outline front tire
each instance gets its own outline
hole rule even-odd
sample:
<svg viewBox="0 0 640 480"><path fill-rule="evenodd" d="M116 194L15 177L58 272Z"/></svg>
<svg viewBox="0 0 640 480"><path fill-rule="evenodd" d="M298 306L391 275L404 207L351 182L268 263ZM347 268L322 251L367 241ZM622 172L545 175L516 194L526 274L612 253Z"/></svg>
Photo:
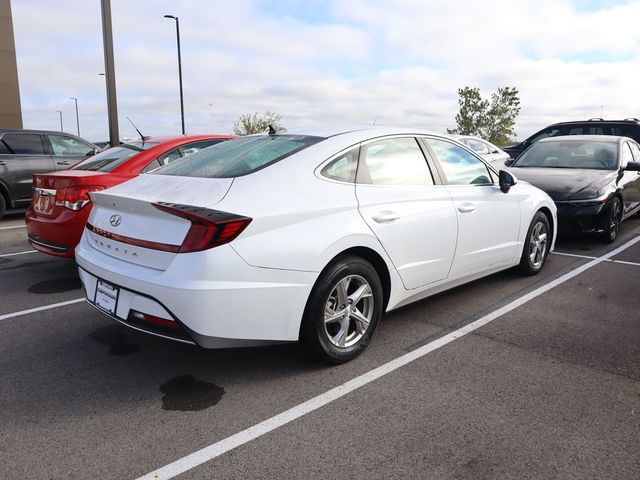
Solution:
<svg viewBox="0 0 640 480"><path fill-rule="evenodd" d="M605 231L602 236L603 241L606 243L613 243L617 238L619 233L620 225L622 221L622 205L620 200L618 197L614 197L609 209L605 226Z"/></svg>
<svg viewBox="0 0 640 480"><path fill-rule="evenodd" d="M535 275L539 273L543 266L548 254L551 228L548 217L539 210L534 217L528 230L519 266L519 270L525 275Z"/></svg>
<svg viewBox="0 0 640 480"><path fill-rule="evenodd" d="M337 364L352 360L363 352L371 341L382 314L384 302L382 285L379 276L371 264L361 258L353 256L345 256L339 258L322 272L313 288L306 306L301 326L300 339L302 345L312 355L326 363Z"/></svg>
<svg viewBox="0 0 640 480"><path fill-rule="evenodd" d="M6 211L6 202L1 192L0 194L0 219L3 217Z"/></svg>

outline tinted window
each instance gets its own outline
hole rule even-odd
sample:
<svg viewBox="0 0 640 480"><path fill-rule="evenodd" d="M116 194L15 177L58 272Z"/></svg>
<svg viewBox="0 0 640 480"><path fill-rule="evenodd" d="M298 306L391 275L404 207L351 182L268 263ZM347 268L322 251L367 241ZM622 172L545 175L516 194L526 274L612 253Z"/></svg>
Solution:
<svg viewBox="0 0 640 480"><path fill-rule="evenodd" d="M485 164L476 157L462 148L449 142L435 139L427 138L426 140L433 150L442 167L447 179L447 183L453 185L488 184L492 183L491 177L488 169Z"/></svg>
<svg viewBox="0 0 640 480"><path fill-rule="evenodd" d="M559 127L551 127L546 129L545 129L529 139L529 143L534 143L544 138L557 136L562 134Z"/></svg>
<svg viewBox="0 0 640 480"><path fill-rule="evenodd" d="M322 169L321 174L326 177L335 180L349 182L354 182L355 178L359 152L359 148L355 148L344 153L335 159L333 160Z"/></svg>
<svg viewBox="0 0 640 480"><path fill-rule="evenodd" d="M109 172L126 161L128 159L142 151L142 149L129 144L125 144L111 148L84 160L72 168L75 170L83 170L94 171Z"/></svg>
<svg viewBox="0 0 640 480"><path fill-rule="evenodd" d="M43 155L45 154L40 134L5 134L0 141L3 145L8 153L20 155Z"/></svg>
<svg viewBox="0 0 640 480"><path fill-rule="evenodd" d="M381 185L433 185L433 180L424 156L415 138L392 138L373 142L363 146L363 160L358 169L358 183Z"/></svg>
<svg viewBox="0 0 640 480"><path fill-rule="evenodd" d="M598 169L602 170L615 168L617 164L617 141L593 141L565 140L536 143L520 156L513 165L519 167L564 168Z"/></svg>
<svg viewBox="0 0 640 480"><path fill-rule="evenodd" d="M72 137L57 135L48 135L54 154L54 155L67 156L86 156L93 153L93 147L85 143L79 141Z"/></svg>
<svg viewBox="0 0 640 480"><path fill-rule="evenodd" d="M141 170L140 173L148 173L157 169L161 167L162 166L157 159L155 160L154 160Z"/></svg>
<svg viewBox="0 0 640 480"><path fill-rule="evenodd" d="M200 141L181 146L178 150L179 150L183 157L184 156L191 154L208 147L219 143L225 141L222 139L212 139L210 140Z"/></svg>
<svg viewBox="0 0 640 480"><path fill-rule="evenodd" d="M276 135L272 136L260 135L229 140L199 151L159 169L152 174L215 178L230 178L249 174L281 160L306 148L322 140L322 138L318 137L295 135Z"/></svg>
<svg viewBox="0 0 640 480"><path fill-rule="evenodd" d="M167 165L173 161L182 157L181 153L180 153L178 148L174 149L159 156L157 160L160 166L162 166Z"/></svg>

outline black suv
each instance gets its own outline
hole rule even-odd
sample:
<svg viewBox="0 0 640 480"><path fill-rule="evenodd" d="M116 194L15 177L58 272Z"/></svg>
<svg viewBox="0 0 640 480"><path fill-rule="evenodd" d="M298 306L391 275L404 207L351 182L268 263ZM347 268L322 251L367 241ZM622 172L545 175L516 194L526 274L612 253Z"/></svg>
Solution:
<svg viewBox="0 0 640 480"><path fill-rule="evenodd" d="M630 137L640 143L640 120L637 118L628 118L624 120L604 120L601 118L595 118L585 121L574 121L557 123L549 126L539 131L522 142L518 144L501 148L506 152L514 159L532 144L544 138L565 135L609 135Z"/></svg>
<svg viewBox="0 0 640 480"><path fill-rule="evenodd" d="M32 174L37 173L43 173L65 169L100 150L98 147L76 136L62 132L16 129L0 129L0 219L7 208L14 208L27 207L32 197Z"/></svg>

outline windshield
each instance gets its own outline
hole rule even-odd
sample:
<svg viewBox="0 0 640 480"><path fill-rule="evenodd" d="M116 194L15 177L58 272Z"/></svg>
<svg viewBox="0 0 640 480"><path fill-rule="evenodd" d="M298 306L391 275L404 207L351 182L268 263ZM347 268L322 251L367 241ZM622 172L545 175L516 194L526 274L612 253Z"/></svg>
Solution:
<svg viewBox="0 0 640 480"><path fill-rule="evenodd" d="M98 171L103 172L109 172L117 167L136 154L153 146L157 145L157 143L149 143L135 142L137 143L124 144L114 147L86 159L73 167L74 170Z"/></svg>
<svg viewBox="0 0 640 480"><path fill-rule="evenodd" d="M195 177L218 178L228 178L242 176L266 167L306 148L322 140L322 138L318 137L295 135L283 135L271 136L261 135L234 139L206 148L152 172L152 174Z"/></svg>
<svg viewBox="0 0 640 480"><path fill-rule="evenodd" d="M617 142L594 141L564 140L560 141L540 142L534 144L517 159L512 166L521 167L590 169L604 170L612 170L616 168L618 163L617 156L618 149Z"/></svg>

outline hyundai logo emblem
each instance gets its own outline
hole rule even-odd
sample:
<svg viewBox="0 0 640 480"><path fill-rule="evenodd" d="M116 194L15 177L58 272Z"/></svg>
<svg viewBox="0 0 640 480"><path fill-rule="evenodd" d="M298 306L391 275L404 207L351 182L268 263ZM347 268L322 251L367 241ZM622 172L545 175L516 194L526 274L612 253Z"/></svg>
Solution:
<svg viewBox="0 0 640 480"><path fill-rule="evenodd" d="M110 224L114 227L118 227L121 223L122 219L120 215L116 214L115 214L110 217Z"/></svg>

